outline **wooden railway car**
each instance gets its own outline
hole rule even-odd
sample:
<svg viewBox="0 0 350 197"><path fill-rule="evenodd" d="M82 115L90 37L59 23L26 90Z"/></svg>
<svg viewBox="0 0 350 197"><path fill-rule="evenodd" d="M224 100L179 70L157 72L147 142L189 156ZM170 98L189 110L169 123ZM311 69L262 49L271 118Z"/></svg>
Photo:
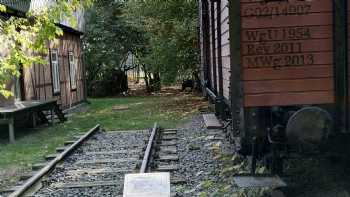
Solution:
<svg viewBox="0 0 350 197"><path fill-rule="evenodd" d="M203 89L216 101L216 112L220 117L229 119L231 123L230 137L235 143L238 151L255 159L264 157L268 159L271 169L275 172L280 171L282 160L280 151L291 147L302 151L311 150L318 148L327 143L328 139L340 135L347 135L349 123L348 109L349 94L348 31L350 12L350 6L346 0L315 0L309 1L289 0L199 0L199 12L201 64L201 78ZM230 112L230 116L226 117L226 112Z"/></svg>
<svg viewBox="0 0 350 197"><path fill-rule="evenodd" d="M77 19L77 26L73 27L66 20L62 20L58 25L63 29L64 34L58 38L58 42L48 43L48 54L43 55L43 58L49 63L45 65L34 64L29 68L21 69L21 77L12 82L9 82L8 88L14 92L14 97L7 99L0 96L0 106L4 107L9 105L13 105L15 101L30 101L34 100L39 101L45 101L55 99L57 100L62 109L67 109L85 101L86 100L85 83L85 75L84 66L82 58L82 42L81 38L83 34L84 20L84 15L83 11L77 11L75 15ZM7 6L8 12L2 16L4 18L12 16L25 17L25 12L38 10L49 5L52 1L33 0L29 1L19 0L12 1L0 0L0 4Z"/></svg>

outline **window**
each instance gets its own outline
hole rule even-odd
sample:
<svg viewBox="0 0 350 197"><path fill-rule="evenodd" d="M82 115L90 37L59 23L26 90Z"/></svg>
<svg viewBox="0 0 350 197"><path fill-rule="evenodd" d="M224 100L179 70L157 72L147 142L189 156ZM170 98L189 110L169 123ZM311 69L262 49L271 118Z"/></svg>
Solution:
<svg viewBox="0 0 350 197"><path fill-rule="evenodd" d="M72 90L76 90L77 86L76 76L77 70L77 63L73 52L69 52L69 64L70 76L70 80L71 88Z"/></svg>
<svg viewBox="0 0 350 197"><path fill-rule="evenodd" d="M53 93L56 94L60 92L60 79L59 66L58 55L58 51L56 49L52 49L54 50L51 50L51 67L52 77Z"/></svg>

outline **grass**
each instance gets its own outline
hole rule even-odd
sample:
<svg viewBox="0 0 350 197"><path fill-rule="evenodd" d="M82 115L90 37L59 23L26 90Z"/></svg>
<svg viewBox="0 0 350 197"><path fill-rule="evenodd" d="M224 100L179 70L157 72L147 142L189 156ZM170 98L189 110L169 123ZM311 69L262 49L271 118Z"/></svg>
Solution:
<svg viewBox="0 0 350 197"><path fill-rule="evenodd" d="M7 136L0 137L0 188L13 183L22 172L28 171L33 163L42 162L45 155L54 153L56 148L63 145L64 141L71 139L75 135L86 132L97 124L101 124L103 128L110 131L115 130L143 129L152 127L154 122L158 122L162 126L166 128L173 128L191 114L195 113L203 103L200 98L192 95L178 94L156 96L111 98L97 99L90 99L89 111L74 114L67 122L50 127L45 127L37 129L19 131L16 133L17 141L13 144L7 144Z"/></svg>

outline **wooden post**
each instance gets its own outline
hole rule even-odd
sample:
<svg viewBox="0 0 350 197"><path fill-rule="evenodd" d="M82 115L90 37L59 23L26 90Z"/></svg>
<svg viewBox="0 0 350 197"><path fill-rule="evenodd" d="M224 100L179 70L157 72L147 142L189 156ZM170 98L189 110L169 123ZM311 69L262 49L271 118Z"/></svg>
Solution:
<svg viewBox="0 0 350 197"><path fill-rule="evenodd" d="M215 27L215 8L214 6L215 2L213 1L211 1L210 11L211 31L212 45L211 43L212 51L212 68L213 82L213 86L211 90L217 95L217 71L216 66L217 68L216 58L217 58L216 54L216 50Z"/></svg>
<svg viewBox="0 0 350 197"><path fill-rule="evenodd" d="M345 132L348 128L348 124L347 120L348 114L348 81L347 77L348 73L347 69L348 63L348 50L347 41L348 43L347 34L347 0L335 0L334 3L334 58L335 68L334 72L335 86L336 108L336 130L341 132Z"/></svg>
<svg viewBox="0 0 350 197"><path fill-rule="evenodd" d="M14 143L15 141L15 135L14 122L14 118L12 117L8 119L9 133L9 139L10 143Z"/></svg>
<svg viewBox="0 0 350 197"><path fill-rule="evenodd" d="M216 31L217 29L217 60L218 80L218 90L218 97L217 102L219 118L224 119L226 118L225 115L224 107L225 107L223 91L223 77L222 58L222 43L221 36L222 38L221 25L221 0L219 0L215 3L217 3L216 11L217 13L217 17L216 15L217 21L216 19L217 26Z"/></svg>
<svg viewBox="0 0 350 197"><path fill-rule="evenodd" d="M230 68L231 72L230 79L230 90L231 110L232 120L233 122L232 127L232 131L236 137L243 137L245 128L244 117L244 111L243 100L242 95L243 97L243 91L241 77L242 79L241 72L242 74L241 55L240 51L241 47L241 26L240 5L240 1L229 1L229 27L230 49Z"/></svg>
<svg viewBox="0 0 350 197"><path fill-rule="evenodd" d="M208 0L203 0L202 3L202 8L203 12L202 17L203 39L203 51L204 63L203 67L204 73L204 77L206 80L203 89L204 89L211 86L211 77L210 60L211 56L210 49L210 29L209 5Z"/></svg>
<svg viewBox="0 0 350 197"><path fill-rule="evenodd" d="M219 85L219 89L218 93L219 97L223 97L223 78L222 61L222 46L221 39L222 35L221 28L221 0L218 0L217 3L217 44L217 59L218 57L217 65L218 69Z"/></svg>
<svg viewBox="0 0 350 197"><path fill-rule="evenodd" d="M36 112L34 112L36 111L32 112L32 125L34 129L36 126Z"/></svg>
<svg viewBox="0 0 350 197"><path fill-rule="evenodd" d="M53 127L55 123L54 122L54 110L53 109L49 110L51 111L51 124Z"/></svg>

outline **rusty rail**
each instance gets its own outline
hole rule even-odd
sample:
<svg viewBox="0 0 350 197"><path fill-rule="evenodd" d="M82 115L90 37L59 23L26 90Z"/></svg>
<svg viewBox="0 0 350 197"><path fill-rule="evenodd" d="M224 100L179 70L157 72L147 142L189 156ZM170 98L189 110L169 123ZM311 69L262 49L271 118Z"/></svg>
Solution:
<svg viewBox="0 0 350 197"><path fill-rule="evenodd" d="M140 170L140 173L145 173L148 167L149 162L152 151L153 146L157 135L158 128L157 123L154 123L154 125L149 139L148 144L146 148L142 163Z"/></svg>
<svg viewBox="0 0 350 197"><path fill-rule="evenodd" d="M9 195L9 197L18 197L23 195L33 187L43 177L48 173L60 162L68 155L78 146L85 140L94 133L99 130L100 130L100 125L96 125L95 127L91 129L68 148L63 152L56 157L55 159L48 163L48 164L32 177L29 179L18 189L16 191Z"/></svg>

